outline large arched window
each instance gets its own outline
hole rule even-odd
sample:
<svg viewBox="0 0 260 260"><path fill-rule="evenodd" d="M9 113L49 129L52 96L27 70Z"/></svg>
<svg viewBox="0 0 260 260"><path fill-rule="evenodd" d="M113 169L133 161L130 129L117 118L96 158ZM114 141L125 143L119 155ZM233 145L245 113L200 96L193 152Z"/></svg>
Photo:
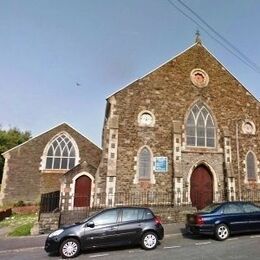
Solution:
<svg viewBox="0 0 260 260"><path fill-rule="evenodd" d="M75 166L76 156L75 148L72 142L68 137L68 136L63 133L55 138L49 145L46 156L46 160L45 169L70 169Z"/></svg>
<svg viewBox="0 0 260 260"><path fill-rule="evenodd" d="M188 116L186 123L186 134L187 144L188 146L209 147L215 147L215 127L213 119L210 113L206 107L201 103L196 103L192 108Z"/></svg>
<svg viewBox="0 0 260 260"><path fill-rule="evenodd" d="M152 160L152 155L150 151L147 147L143 147L140 152L139 155L139 161L138 165L139 179L149 179L151 178Z"/></svg>
<svg viewBox="0 0 260 260"><path fill-rule="evenodd" d="M246 162L247 178L249 180L256 180L256 161L255 156L253 152L248 152L247 156L246 157Z"/></svg>

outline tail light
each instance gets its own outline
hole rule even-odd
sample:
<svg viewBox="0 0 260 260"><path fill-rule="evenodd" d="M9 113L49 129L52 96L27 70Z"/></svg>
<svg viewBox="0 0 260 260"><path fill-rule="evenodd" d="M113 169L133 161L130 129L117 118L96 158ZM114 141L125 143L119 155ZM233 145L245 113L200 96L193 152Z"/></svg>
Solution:
<svg viewBox="0 0 260 260"><path fill-rule="evenodd" d="M156 224L162 224L161 219L159 216L155 216L155 220Z"/></svg>
<svg viewBox="0 0 260 260"><path fill-rule="evenodd" d="M202 225L200 224L204 224L204 220L202 216L197 215L195 218L195 224Z"/></svg>

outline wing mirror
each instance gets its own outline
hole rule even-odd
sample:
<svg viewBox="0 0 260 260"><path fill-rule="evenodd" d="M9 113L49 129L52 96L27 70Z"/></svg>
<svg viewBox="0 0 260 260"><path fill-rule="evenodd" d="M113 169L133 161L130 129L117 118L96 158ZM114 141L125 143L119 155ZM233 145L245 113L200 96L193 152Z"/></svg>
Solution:
<svg viewBox="0 0 260 260"><path fill-rule="evenodd" d="M86 223L85 227L95 228L93 227L95 226L93 221L89 221L91 222Z"/></svg>

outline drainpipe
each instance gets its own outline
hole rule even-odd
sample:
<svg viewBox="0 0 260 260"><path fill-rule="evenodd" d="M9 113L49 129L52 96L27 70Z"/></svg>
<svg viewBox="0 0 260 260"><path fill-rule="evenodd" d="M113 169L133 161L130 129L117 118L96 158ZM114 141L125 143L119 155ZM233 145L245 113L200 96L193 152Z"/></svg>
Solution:
<svg viewBox="0 0 260 260"><path fill-rule="evenodd" d="M237 164L238 180L238 187L239 197L239 201L241 201L241 183L240 168L240 160L239 145L239 135L238 122L240 121L239 119L236 123L236 146L237 160Z"/></svg>

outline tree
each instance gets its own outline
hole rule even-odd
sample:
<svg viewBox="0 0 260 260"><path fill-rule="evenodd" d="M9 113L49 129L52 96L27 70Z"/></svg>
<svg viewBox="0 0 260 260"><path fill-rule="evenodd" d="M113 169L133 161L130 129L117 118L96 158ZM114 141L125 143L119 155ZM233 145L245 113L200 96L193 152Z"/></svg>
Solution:
<svg viewBox="0 0 260 260"><path fill-rule="evenodd" d="M15 127L11 128L8 130L2 130L0 126L0 128L0 173L0 184L2 181L3 170L4 164L4 158L2 155L4 152L20 144L21 144L31 138L31 133L28 131L22 131Z"/></svg>

